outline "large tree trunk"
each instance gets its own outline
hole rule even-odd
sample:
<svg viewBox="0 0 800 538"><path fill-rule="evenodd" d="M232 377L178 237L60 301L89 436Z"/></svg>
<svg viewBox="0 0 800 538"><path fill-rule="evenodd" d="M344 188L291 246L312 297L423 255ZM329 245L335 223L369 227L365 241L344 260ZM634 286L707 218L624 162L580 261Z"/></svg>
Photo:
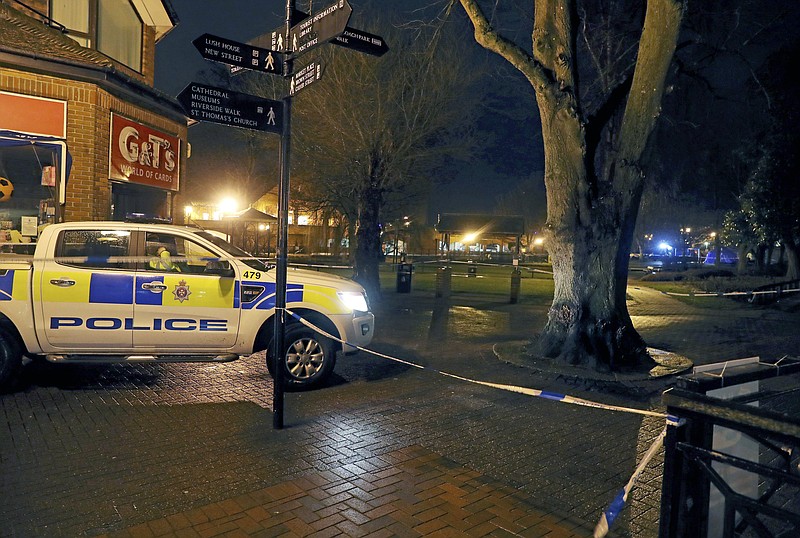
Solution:
<svg viewBox="0 0 800 538"><path fill-rule="evenodd" d="M601 136L587 137L587 131L598 133L601 126L590 125L583 117L575 72L575 35L572 23L576 16L573 0L535 0L532 57L495 32L475 0L460 0L473 23L478 43L502 56L527 77L535 91L540 114L545 153L545 179L548 207L546 244L552 259L555 284L554 298L545 327L539 340L543 354L574 364L588 364L602 370L619 369L640 363L647 356L644 342L634 328L627 310L626 293L629 255L644 182L640 160L659 113L666 75L675 48L683 7L683 0L649 0L633 79L628 94L611 93L608 104L615 109L613 99L619 99L624 111L621 127L612 147L603 152L609 160L597 168L595 161Z"/></svg>

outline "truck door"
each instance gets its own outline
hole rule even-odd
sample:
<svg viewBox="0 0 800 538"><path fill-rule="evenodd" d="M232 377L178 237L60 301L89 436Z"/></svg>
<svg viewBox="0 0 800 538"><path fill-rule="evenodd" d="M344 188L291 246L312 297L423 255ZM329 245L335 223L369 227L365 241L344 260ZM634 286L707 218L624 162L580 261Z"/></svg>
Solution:
<svg viewBox="0 0 800 538"><path fill-rule="evenodd" d="M236 289L236 278L206 272L208 262L220 259L220 254L184 235L163 232L146 231L144 245L147 260L136 273L133 336L134 348L155 353L162 350L174 353L176 349L189 353L212 353L224 351L234 345L238 336L239 310Z"/></svg>
<svg viewBox="0 0 800 538"><path fill-rule="evenodd" d="M34 299L39 308L45 337L51 345L67 351L102 349L110 352L115 349L128 350L132 344L131 332L127 327L132 323L134 274L133 265L129 263L130 232L125 230L103 229L68 229L60 232L55 249L55 258L48 258L43 263Z"/></svg>

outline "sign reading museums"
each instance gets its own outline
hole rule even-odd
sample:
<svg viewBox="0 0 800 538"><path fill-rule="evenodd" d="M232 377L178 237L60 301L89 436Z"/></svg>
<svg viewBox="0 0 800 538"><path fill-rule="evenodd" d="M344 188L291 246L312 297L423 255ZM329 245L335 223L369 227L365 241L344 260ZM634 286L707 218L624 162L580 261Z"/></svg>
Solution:
<svg viewBox="0 0 800 538"><path fill-rule="evenodd" d="M205 121L253 130L281 133L283 121L282 116L282 103L252 95L236 92L222 88L209 86L194 82L185 87L177 97L189 117L198 121Z"/></svg>

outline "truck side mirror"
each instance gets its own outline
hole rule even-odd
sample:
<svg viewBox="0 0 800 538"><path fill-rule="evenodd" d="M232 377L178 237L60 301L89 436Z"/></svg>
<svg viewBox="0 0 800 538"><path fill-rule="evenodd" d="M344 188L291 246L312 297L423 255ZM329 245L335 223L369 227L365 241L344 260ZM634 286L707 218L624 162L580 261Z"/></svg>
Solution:
<svg viewBox="0 0 800 538"><path fill-rule="evenodd" d="M218 275L224 277L234 277L235 273L229 262L225 260L212 260L207 262L204 272L207 274L213 274Z"/></svg>

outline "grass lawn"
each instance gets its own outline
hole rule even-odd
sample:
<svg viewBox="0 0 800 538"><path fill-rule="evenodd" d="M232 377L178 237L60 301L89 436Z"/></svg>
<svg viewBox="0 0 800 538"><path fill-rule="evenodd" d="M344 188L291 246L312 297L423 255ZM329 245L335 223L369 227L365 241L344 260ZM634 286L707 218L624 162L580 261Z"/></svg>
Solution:
<svg viewBox="0 0 800 538"><path fill-rule="evenodd" d="M773 277L726 277L718 276L706 277L698 270L679 273L661 273L657 275L649 275L632 271L629 280L629 286L647 287L666 293L675 294L676 299L702 308L741 307L741 303L728 298L685 296L686 294L709 293L721 293L733 291L750 291L761 285L781 281ZM454 263L451 266L451 293L456 296L460 294L473 294L502 297L510 297L512 266ZM554 285L550 266L546 264L521 265L521 273L519 303L551 303L553 296ZM412 278L413 291L435 293L437 269L444 264L438 263L415 263ZM387 263L380 266L381 286L384 293L395 293L397 278L394 265ZM321 269L350 279L353 273L351 268L329 269ZM468 267L475 267L475 276L469 276Z"/></svg>

